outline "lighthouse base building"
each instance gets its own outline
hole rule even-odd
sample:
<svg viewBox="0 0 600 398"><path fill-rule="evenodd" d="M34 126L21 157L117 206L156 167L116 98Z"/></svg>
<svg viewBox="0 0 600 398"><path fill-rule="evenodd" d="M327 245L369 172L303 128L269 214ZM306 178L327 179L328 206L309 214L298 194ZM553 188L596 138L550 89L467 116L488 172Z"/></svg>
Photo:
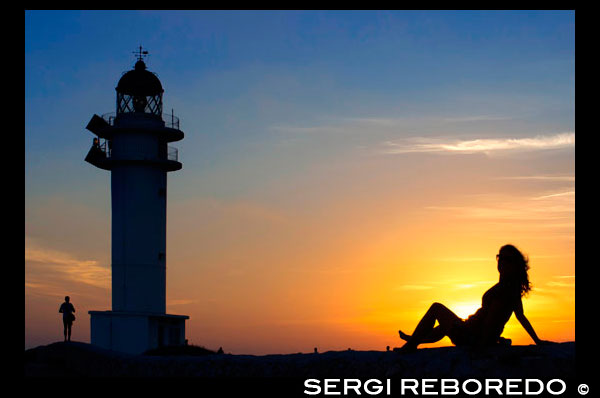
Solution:
<svg viewBox="0 0 600 398"><path fill-rule="evenodd" d="M185 320L190 318L184 315L176 315L109 311L89 311L91 318L91 343L105 349L134 354L139 354L151 349L160 347L182 345L186 343L185 336Z"/></svg>
<svg viewBox="0 0 600 398"><path fill-rule="evenodd" d="M103 116L93 115L86 128L97 136L85 159L88 163L111 173L111 257L112 311L89 311L91 326L91 343L103 348L133 354L139 354L154 348L186 344L185 333L185 322L189 316L166 314L166 257L167 173L182 169L177 150L167 144L184 139L184 134L179 127L179 120L172 114L163 116L162 109L163 88L156 74L147 70L142 58L146 53L140 49L134 69L123 74L117 85L117 111Z"/></svg>

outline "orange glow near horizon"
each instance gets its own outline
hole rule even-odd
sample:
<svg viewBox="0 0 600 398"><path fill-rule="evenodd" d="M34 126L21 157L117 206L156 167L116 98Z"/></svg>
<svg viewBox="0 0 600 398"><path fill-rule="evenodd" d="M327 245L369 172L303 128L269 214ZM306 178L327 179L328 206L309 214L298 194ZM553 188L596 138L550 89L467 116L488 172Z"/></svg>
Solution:
<svg viewBox="0 0 600 398"><path fill-rule="evenodd" d="M338 168L312 173L248 197L235 199L198 198L169 200L167 290L167 312L190 315L186 332L189 343L238 354L269 354L353 349L376 350L401 346L398 329L410 334L432 302L440 302L464 318L478 310L483 293L498 281L495 256L502 244L513 243L530 257L532 291L523 300L525 314L542 340L573 341L575 337L574 209L573 180L540 181L537 185L528 180L481 177L475 165L482 160L476 157L459 161L451 181L442 166L449 159L430 158L416 179L409 167L390 168L390 158L344 164L344 174ZM61 339L62 329L56 313L64 295L69 292L79 317L74 327L74 339L89 342L89 310L110 309L109 239L102 235L96 251L46 247L42 239L26 237L26 336L33 346ZM47 202L44 215L72 213L69 223L81 216L102 219L101 211L58 201ZM505 327L503 336L512 339L514 344L534 343L513 316ZM100 235L109 230L106 221L91 221ZM422 347L451 345L448 338ZM32 210L28 217L41 219L41 215ZM177 190L176 181L169 189Z"/></svg>

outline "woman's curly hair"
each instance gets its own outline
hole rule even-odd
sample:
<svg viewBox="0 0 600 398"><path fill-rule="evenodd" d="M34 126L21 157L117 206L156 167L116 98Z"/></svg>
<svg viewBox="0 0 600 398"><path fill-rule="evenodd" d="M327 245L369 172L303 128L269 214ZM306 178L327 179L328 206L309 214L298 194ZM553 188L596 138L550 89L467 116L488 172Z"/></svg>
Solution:
<svg viewBox="0 0 600 398"><path fill-rule="evenodd" d="M515 264L517 268L517 271L515 275L516 280L514 282L519 284L521 296L525 296L531 290L532 286L529 280L528 274L529 266L529 261L528 256L523 255L514 245L508 244L501 247L499 252L499 256L508 260Z"/></svg>

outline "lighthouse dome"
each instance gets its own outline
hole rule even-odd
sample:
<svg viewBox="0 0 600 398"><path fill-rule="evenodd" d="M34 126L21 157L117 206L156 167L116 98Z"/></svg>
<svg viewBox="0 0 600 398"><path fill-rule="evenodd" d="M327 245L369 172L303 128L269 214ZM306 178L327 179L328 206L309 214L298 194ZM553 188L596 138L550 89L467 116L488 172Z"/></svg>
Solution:
<svg viewBox="0 0 600 398"><path fill-rule="evenodd" d="M160 81L156 75L146 69L146 65L142 60L138 60L135 65L133 70L128 71L122 76L117 85L116 90L121 93L131 95L139 95L146 96L155 95L164 92Z"/></svg>
<svg viewBox="0 0 600 398"><path fill-rule="evenodd" d="M124 73L120 79L116 88L117 94L117 114L130 113L143 113L158 116L162 115L162 95L164 91L161 82L155 74L147 70L146 65L140 58L136 63L133 69Z"/></svg>

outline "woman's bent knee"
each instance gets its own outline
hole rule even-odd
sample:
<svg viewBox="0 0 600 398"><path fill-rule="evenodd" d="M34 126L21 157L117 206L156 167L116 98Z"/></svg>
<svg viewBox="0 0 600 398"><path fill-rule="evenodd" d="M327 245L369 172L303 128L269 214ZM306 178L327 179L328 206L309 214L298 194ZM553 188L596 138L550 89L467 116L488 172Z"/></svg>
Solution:
<svg viewBox="0 0 600 398"><path fill-rule="evenodd" d="M448 308L442 304L438 302L434 302L431 306L430 308L433 310L444 310Z"/></svg>

